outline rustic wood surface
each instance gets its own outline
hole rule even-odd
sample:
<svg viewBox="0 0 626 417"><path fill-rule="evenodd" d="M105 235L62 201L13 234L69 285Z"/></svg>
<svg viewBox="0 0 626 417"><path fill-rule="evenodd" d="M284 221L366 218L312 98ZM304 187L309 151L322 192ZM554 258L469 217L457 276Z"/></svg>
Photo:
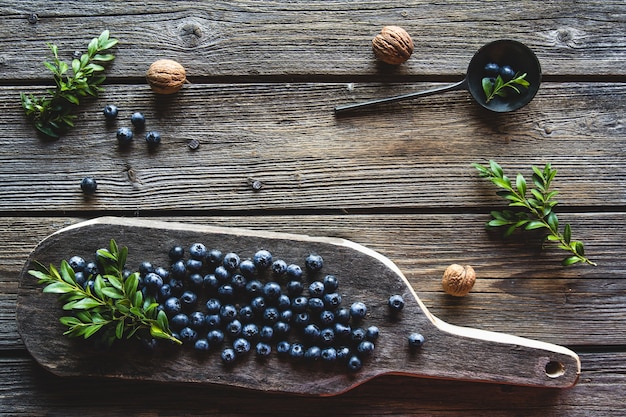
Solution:
<svg viewBox="0 0 626 417"><path fill-rule="evenodd" d="M394 2L302 1L167 2L1 1L0 6L0 193L0 415L276 415L338 415L623 416L626 349L626 264L623 259L626 239L626 159L624 127L626 72L624 68L626 8L621 0L488 2L471 0ZM33 361L17 331L16 314L19 274L31 252L43 238L64 227L103 214L346 238L376 250L396 263L431 312L449 323L512 334L566 346L580 355L583 369L579 383L567 391L389 376L379 377L335 398L307 398L204 386L108 381L52 376ZM535 100L515 113L494 116L475 107L468 93L460 91L335 118L333 106L444 85L461 79L474 52L484 43L501 38L518 39L536 52L545 76ZM550 245L541 251L536 239L522 234L506 240L484 228L491 209L503 207L492 185L477 176L470 163L496 159L508 172L530 174L530 166L550 162L558 171L554 186L559 190L557 212L562 223L568 222L597 266L560 267L563 252ZM42 93L52 82L41 63L49 58L46 42L57 43L65 60L105 28L120 40L103 95L81 106L76 128L58 141L42 141L26 121L19 103L19 92ZM368 43L382 26L397 23L414 36L415 55L397 69L375 63ZM191 83L175 96L160 100L149 89L142 76L152 61L166 56L186 66ZM161 132L164 143L153 153L139 139L125 152L116 148L115 131L135 111L145 112L149 126ZM473 291L461 300L444 295L440 285L441 273L451 263L471 263L480 277ZM86 174L96 177L100 188L94 197L85 199L77 185ZM100 111L105 103L118 104L121 116L116 125L106 125ZM191 138L201 141L196 152L186 146ZM262 189L254 191L253 181L261 181Z"/></svg>

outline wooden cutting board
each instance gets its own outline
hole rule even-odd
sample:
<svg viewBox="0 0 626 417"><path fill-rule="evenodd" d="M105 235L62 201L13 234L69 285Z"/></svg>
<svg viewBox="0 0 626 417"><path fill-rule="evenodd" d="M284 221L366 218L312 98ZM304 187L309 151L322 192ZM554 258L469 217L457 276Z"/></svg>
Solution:
<svg viewBox="0 0 626 417"><path fill-rule="evenodd" d="M572 387L580 375L580 361L575 353L564 347L510 335L451 325L440 320L428 311L398 267L384 256L356 243L342 239L134 219L103 217L70 226L47 237L33 251L21 272L17 306L18 329L26 348L42 367L59 376L85 376L167 382L216 384L270 392L282 392L310 395L333 395L341 393L381 374L398 374L418 377L558 388ZM146 259L156 266L169 267L168 251L175 244L186 248L196 241L225 252L237 252L243 260L263 248L289 263L304 264L305 257L312 252L322 255L324 262L322 273L337 275L344 306L361 300L369 307L363 326L376 325L380 331L373 356L365 360L361 370L353 373L340 366L326 366L320 363L296 363L273 354L261 362L252 352L233 366L224 367L219 358L220 351L201 353L184 346L147 351L122 341L109 350L95 349L89 341L62 336L65 328L58 320L64 313L55 295L43 293L35 278L28 274L36 260L46 266L58 264L76 254L90 261L98 249L108 246L110 239L129 248L127 266L135 271ZM401 294L407 304L398 316L390 314L387 302L392 294ZM425 338L425 343L417 350L408 349L407 337L412 332L420 332Z"/></svg>

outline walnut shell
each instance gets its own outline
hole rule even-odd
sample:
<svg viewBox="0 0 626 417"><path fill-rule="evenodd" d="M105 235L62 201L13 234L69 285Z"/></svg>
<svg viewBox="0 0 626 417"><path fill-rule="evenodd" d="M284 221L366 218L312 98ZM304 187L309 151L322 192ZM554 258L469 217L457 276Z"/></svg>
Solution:
<svg viewBox="0 0 626 417"><path fill-rule="evenodd" d="M381 31L372 41L372 47L374 53L378 59L386 63L396 65L400 64L408 60L413 53L414 45L410 36L403 28L396 26L384 26Z"/></svg>
<svg viewBox="0 0 626 417"><path fill-rule="evenodd" d="M178 92L186 81L186 72L184 67L176 61L169 59L160 59L151 64L146 73L146 78L151 88L155 93L162 94L172 94Z"/></svg>
<svg viewBox="0 0 626 417"><path fill-rule="evenodd" d="M444 272L442 280L442 285L445 292L451 295L459 297L467 295L475 284L476 276L474 269L469 265L462 266L457 264L452 264Z"/></svg>

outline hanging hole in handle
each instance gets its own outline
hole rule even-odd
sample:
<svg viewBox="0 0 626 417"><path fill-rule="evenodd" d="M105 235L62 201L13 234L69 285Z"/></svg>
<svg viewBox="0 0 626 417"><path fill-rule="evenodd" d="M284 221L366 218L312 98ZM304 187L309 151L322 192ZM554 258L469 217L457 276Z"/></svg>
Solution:
<svg viewBox="0 0 626 417"><path fill-rule="evenodd" d="M565 367L563 363L556 361L550 361L546 364L545 369L546 375L551 378L556 378L561 376L565 374Z"/></svg>

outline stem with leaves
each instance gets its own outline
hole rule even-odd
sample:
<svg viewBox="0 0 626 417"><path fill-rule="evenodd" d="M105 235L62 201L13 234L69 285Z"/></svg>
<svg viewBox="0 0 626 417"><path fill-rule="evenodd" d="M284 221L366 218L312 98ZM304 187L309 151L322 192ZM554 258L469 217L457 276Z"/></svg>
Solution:
<svg viewBox="0 0 626 417"><path fill-rule="evenodd" d="M37 97L33 95L20 94L22 106L27 116L31 120L38 131L51 138L57 138L68 130L73 127L76 117L74 113L82 98L89 96L95 97L104 89L100 86L105 81L105 76L100 74L106 69L100 64L114 60L114 54L104 53L117 44L119 40L110 38L109 31L105 30L97 38L93 38L88 45L87 53L82 54L79 58L73 59L70 65L60 59L58 53L58 47L53 44L48 44L54 59L50 62L44 62L44 66L52 72L56 88L47 90L48 95Z"/></svg>
<svg viewBox="0 0 626 417"><path fill-rule="evenodd" d="M525 78L527 74L525 73L521 74L517 73L511 80L505 82L499 74L496 78L483 77L482 82L482 86L486 96L486 102L488 103L497 96L504 97L508 95L508 88L514 91L518 94L522 94L518 86L527 88L531 85Z"/></svg>
<svg viewBox="0 0 626 417"><path fill-rule="evenodd" d="M39 284L46 284L42 292L57 294L62 302L64 311L71 311L73 315L60 317L60 322L69 328L63 333L70 337L82 337L86 339L98 333L106 344L110 345L117 339L129 339L135 336L144 338L149 334L152 338L166 339L178 344L182 342L172 335L165 312L157 308L159 304L150 296L145 296L139 288L139 272L134 272L124 279L124 268L128 251L126 247L119 248L114 240L110 240L109 249L101 249L97 251L97 257L104 270L104 274L95 276L93 289L89 286L84 287L76 281L75 274L68 262L63 260L58 269L51 264L48 270L40 263L38 270L30 270L29 274L39 279Z"/></svg>
<svg viewBox="0 0 626 417"><path fill-rule="evenodd" d="M532 165L533 174L532 179L535 188L528 189L527 183L523 175L518 173L515 180L515 186L504 173L500 165L491 159L487 167L480 164L471 164L478 170L481 177L488 178L493 184L502 189L496 194L509 201L509 207L520 208L516 210L491 211L492 220L487 223L489 227L506 227L504 235L509 236L516 230L526 230L547 229L548 233L545 239L557 243L559 248L572 253L561 262L566 266L581 262L595 266L597 265L585 256L583 242L572 239L571 228L569 224L565 224L563 232L559 232L559 222L556 214L553 210L558 203L554 198L558 192L549 190L557 171L548 163L541 169ZM532 197L526 197L527 192L531 193Z"/></svg>

